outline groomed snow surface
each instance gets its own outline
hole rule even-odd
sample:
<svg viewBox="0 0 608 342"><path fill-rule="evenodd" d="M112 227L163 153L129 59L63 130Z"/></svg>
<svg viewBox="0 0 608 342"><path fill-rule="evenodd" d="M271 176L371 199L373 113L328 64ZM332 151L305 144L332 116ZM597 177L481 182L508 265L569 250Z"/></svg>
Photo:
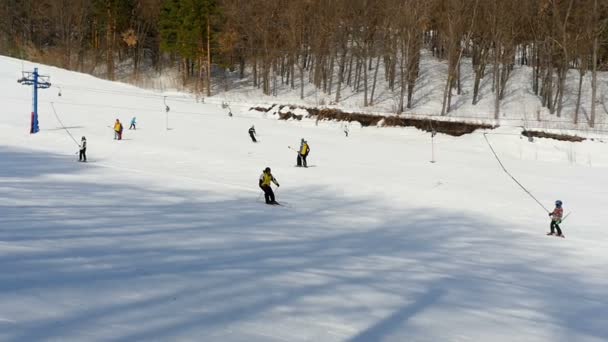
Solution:
<svg viewBox="0 0 608 342"><path fill-rule="evenodd" d="M2 57L0 61L0 132L0 341L605 341L608 337L608 254L607 250L608 144L599 140L571 143L545 139L524 140L510 127L491 131L487 137L507 168L549 209L560 198L570 215L563 225L566 239L545 236L549 225L548 214L502 171L480 132L457 138L439 134L435 138L435 163L431 163L431 135L411 128L351 128L348 139L337 123L280 121L231 102L232 117L212 98L202 105L187 97L169 99L169 127L167 131L163 97L143 90L45 66L39 69L63 87L61 98L56 87L40 91L40 133L29 135L30 88L15 83L22 66L21 61ZM267 165L281 184L276 197L285 207L265 206L257 185L258 176ZM87 136L89 163L77 163L77 146L54 116L51 101L63 123L78 141ZM296 154L287 146L296 147L304 136L310 143L309 169L294 168ZM111 127L117 117L125 124L124 140L114 141ZM261 142L253 145L246 132L254 124ZM138 130L127 130L131 116L138 116Z"/></svg>

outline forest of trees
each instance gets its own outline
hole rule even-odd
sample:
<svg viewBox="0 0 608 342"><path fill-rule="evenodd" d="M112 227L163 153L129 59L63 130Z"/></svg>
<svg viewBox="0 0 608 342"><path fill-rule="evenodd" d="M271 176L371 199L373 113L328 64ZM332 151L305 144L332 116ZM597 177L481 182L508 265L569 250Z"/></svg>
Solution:
<svg viewBox="0 0 608 342"><path fill-rule="evenodd" d="M224 84L228 72L252 78L255 85L269 95L276 94L277 83L300 89L300 96L304 98L304 84L309 82L339 103L342 89L347 85L363 95L364 106L374 105L380 81L399 96L397 113L412 107L412 96L419 79L421 52L424 48L448 65L442 100L442 116L452 111L452 95L462 92L461 77L462 59L471 58L474 76L473 105L478 101L481 79L491 77L495 104L494 116L498 118L505 87L515 64L533 67L531 83L534 91L553 115L562 116L567 71L574 70L579 74L576 110L568 115L575 123L586 122L592 127L597 120L597 73L608 68L608 0L2 0L0 4L0 54L37 61L89 73L103 65L107 79L115 79L117 65L131 64L132 78L137 79L143 73L171 69L179 71L180 81L200 93L211 95L211 83ZM591 107L588 119L579 115L583 78L591 76ZM384 71L378 80L379 68Z"/></svg>

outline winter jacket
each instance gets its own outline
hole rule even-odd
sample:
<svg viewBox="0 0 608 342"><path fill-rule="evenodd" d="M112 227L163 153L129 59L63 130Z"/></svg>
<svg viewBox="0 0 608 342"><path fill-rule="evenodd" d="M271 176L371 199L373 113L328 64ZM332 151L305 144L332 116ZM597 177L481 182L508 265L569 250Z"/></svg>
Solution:
<svg viewBox="0 0 608 342"><path fill-rule="evenodd" d="M551 212L552 220L553 221L561 221L561 220L563 216L563 210L561 207L559 208L556 207L552 213Z"/></svg>
<svg viewBox="0 0 608 342"><path fill-rule="evenodd" d="M120 122L116 122L114 126L114 131L119 132L123 131L122 130L122 124Z"/></svg>
<svg viewBox="0 0 608 342"><path fill-rule="evenodd" d="M270 186L271 182L276 184L278 186L280 185L271 173L263 172L259 179L259 186L262 187L266 186Z"/></svg>
<svg viewBox="0 0 608 342"><path fill-rule="evenodd" d="M80 150L86 150L87 144L86 140L83 140L81 141Z"/></svg>
<svg viewBox="0 0 608 342"><path fill-rule="evenodd" d="M304 156L307 156L310 151L310 148L308 144L307 143L303 143L301 146L300 150L300 154Z"/></svg>

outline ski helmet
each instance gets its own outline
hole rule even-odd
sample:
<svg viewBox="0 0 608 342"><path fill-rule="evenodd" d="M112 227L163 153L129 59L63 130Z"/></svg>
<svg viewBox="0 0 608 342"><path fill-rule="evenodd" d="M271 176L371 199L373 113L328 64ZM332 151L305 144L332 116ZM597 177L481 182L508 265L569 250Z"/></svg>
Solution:
<svg viewBox="0 0 608 342"><path fill-rule="evenodd" d="M561 207L562 206L562 202L561 200L557 200L555 203L555 204L557 207Z"/></svg>
<svg viewBox="0 0 608 342"><path fill-rule="evenodd" d="M271 172L271 171L270 167L267 167L263 170L266 172Z"/></svg>
<svg viewBox="0 0 608 342"><path fill-rule="evenodd" d="M85 136L82 136L81 140L86 140Z"/></svg>

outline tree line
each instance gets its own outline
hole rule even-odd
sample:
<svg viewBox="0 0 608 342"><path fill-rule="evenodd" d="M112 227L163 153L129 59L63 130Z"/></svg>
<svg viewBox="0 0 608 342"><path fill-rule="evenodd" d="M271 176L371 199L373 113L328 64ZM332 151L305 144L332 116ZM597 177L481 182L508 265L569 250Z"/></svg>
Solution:
<svg viewBox="0 0 608 342"><path fill-rule="evenodd" d="M192 86L197 92L211 95L211 83L227 85L227 75L234 72L240 77L251 77L254 85L269 95L276 94L279 83L300 91L300 96L304 99L304 85L310 83L339 103L345 86L363 95L363 106L372 106L377 99L378 85L382 82L398 97L397 114L413 107L413 93L419 82L421 53L425 50L448 65L443 91L441 115L446 115L453 109L452 96L462 92L463 58L471 59L473 71L473 104L478 103L481 80L489 76L494 97L494 117L498 118L507 83L516 64L532 67L532 89L550 113L571 118L574 123L586 122L592 127L597 120L598 72L608 69L608 0L225 0L3 0L0 5L0 53L56 65L69 69L90 72L102 66L108 79L115 79L117 65L130 65L134 79L151 70L178 70L182 84ZM577 104L574 113L564 113L564 95L570 90L566 85L567 72L578 70ZM583 119L580 114L583 81L589 73L591 80L591 105L589 116Z"/></svg>

